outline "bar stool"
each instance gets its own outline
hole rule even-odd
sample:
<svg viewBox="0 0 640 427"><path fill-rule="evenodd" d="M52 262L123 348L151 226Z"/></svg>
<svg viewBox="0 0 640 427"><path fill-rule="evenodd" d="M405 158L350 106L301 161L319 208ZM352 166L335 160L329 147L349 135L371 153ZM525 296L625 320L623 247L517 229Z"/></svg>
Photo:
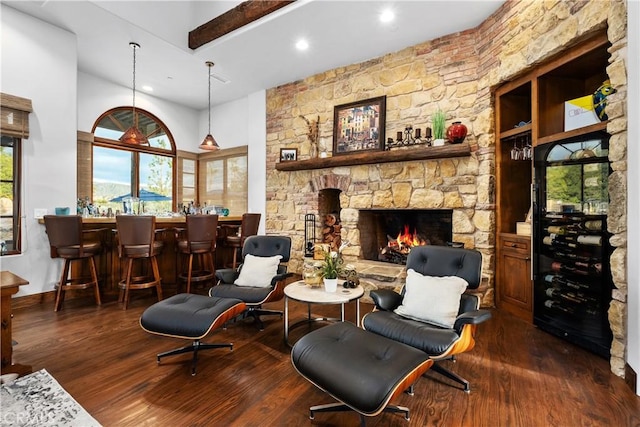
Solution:
<svg viewBox="0 0 640 427"><path fill-rule="evenodd" d="M116 215L116 223L119 257L127 260L126 274L124 279L119 281L118 285L120 289L119 302L123 302L123 309L127 309L130 297L130 290L145 289L155 287L158 297L158 301L162 301L162 294L161 279L156 256L162 252L164 242L155 240L156 222L155 216ZM148 266L140 265L139 275L134 275L134 261L142 261L137 264L143 264L146 259ZM147 270L141 267L148 267Z"/></svg>
<svg viewBox="0 0 640 427"><path fill-rule="evenodd" d="M188 215L186 218L186 229L176 229L177 250L182 254L188 256L188 261L186 271L179 273L178 279L187 283L186 293L191 293L191 282L205 282L214 279L215 275L214 254L216 249L216 245L218 221L218 215ZM196 261L196 265L194 267L194 257Z"/></svg>
<svg viewBox="0 0 640 427"><path fill-rule="evenodd" d="M237 266L237 253L242 248L247 237L254 235L257 235L261 217L261 213L245 213L242 217L242 221L238 232L229 234L225 238L225 246L233 250L233 262L232 267L234 270Z"/></svg>
<svg viewBox="0 0 640 427"><path fill-rule="evenodd" d="M66 290L86 289L93 288L95 293L95 300L97 305L101 305L100 293L96 265L94 257L102 251L102 243L94 241L85 242L83 238L82 218L76 215L68 216L44 215L45 228L50 244L51 258L62 258L64 262L60 279L56 285L57 289L54 311L59 311L64 300ZM89 260L90 276L70 277L70 268L73 261Z"/></svg>

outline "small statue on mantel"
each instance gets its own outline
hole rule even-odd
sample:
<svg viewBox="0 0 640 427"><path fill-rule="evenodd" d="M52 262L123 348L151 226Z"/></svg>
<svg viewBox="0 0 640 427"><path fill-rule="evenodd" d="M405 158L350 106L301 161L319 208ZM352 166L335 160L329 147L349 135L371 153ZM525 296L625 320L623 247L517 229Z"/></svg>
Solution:
<svg viewBox="0 0 640 427"><path fill-rule="evenodd" d="M306 122L308 130L307 131L307 137L310 143L310 148L309 152L312 159L318 157L319 148L318 145L319 123L319 115L316 120L309 120L305 117L301 115L298 116Z"/></svg>

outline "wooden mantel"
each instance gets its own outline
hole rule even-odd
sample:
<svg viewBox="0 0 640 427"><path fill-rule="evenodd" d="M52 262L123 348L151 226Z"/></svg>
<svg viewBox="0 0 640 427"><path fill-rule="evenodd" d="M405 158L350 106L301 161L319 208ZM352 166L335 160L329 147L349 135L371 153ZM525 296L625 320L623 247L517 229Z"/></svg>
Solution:
<svg viewBox="0 0 640 427"><path fill-rule="evenodd" d="M370 151L346 154L323 158L316 158L304 160L282 162L276 163L276 169L280 171L294 171L356 165L434 159L460 157L471 155L471 147L468 142L459 144L452 144L436 147L408 147L387 151Z"/></svg>

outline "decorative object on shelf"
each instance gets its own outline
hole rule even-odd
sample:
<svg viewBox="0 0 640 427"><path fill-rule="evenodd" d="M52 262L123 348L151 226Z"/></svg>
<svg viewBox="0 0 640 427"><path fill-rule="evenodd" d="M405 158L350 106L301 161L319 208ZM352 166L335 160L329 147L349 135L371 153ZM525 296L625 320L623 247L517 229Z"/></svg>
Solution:
<svg viewBox="0 0 640 427"><path fill-rule="evenodd" d="M304 248L305 257L312 257L314 253L314 249L316 241L316 218L315 214L306 214L305 217L305 250Z"/></svg>
<svg viewBox="0 0 640 427"><path fill-rule="evenodd" d="M608 120L608 116L605 111L607 104L607 97L612 94L618 91L611 86L610 80L606 80L593 94L593 103L594 109L598 117L602 121Z"/></svg>
<svg viewBox="0 0 640 427"><path fill-rule="evenodd" d="M298 117L303 119L307 125L307 137L310 144L310 148L309 152L310 158L314 158L318 157L319 151L318 141L319 129L319 115L316 120L309 120L305 117L301 115Z"/></svg>
<svg viewBox="0 0 640 427"><path fill-rule="evenodd" d="M149 143L148 138L137 128L137 121L138 121L135 109L136 79L136 49L140 48L139 44L134 42L130 42L129 45L133 50L133 82L132 89L133 93L132 106L132 125L123 134L119 139L119 141L126 144L141 145L148 145Z"/></svg>
<svg viewBox="0 0 640 427"><path fill-rule="evenodd" d="M333 156L360 151L380 150L384 148L386 102L386 95L376 98L339 105L334 108L333 139Z"/></svg>
<svg viewBox="0 0 640 427"><path fill-rule="evenodd" d="M433 135L434 139L432 143L433 146L440 146L444 145L445 141L445 115L442 110L438 109L434 113L432 117Z"/></svg>
<svg viewBox="0 0 640 427"><path fill-rule="evenodd" d="M280 151L280 161L283 162L289 161L293 161L297 160L297 148L281 148Z"/></svg>
<svg viewBox="0 0 640 427"><path fill-rule="evenodd" d="M313 260L305 260L303 266L303 281L308 285L312 287L319 287L323 284L322 263L321 261Z"/></svg>
<svg viewBox="0 0 640 427"><path fill-rule="evenodd" d="M431 145L431 129L426 127L425 133L425 137L422 137L420 128L415 128L415 137L413 133L414 131L413 125L406 125L404 132L400 131L397 132L397 136L395 141L389 137L385 143L385 150L390 150L391 148L424 144L428 146Z"/></svg>
<svg viewBox="0 0 640 427"><path fill-rule="evenodd" d="M214 65L214 62L208 61L205 63L208 68L208 133L203 141L198 148L202 149L212 151L218 150L220 148L216 141L213 137L211 133L211 69Z"/></svg>
<svg viewBox="0 0 640 427"><path fill-rule="evenodd" d="M343 288L356 288L360 283L359 277L355 267L351 264L346 264L343 269L343 272L342 276L345 280L343 284Z"/></svg>
<svg viewBox="0 0 640 427"><path fill-rule="evenodd" d="M456 144L463 142L467 135L467 127L459 121L455 121L447 129L446 136L449 141Z"/></svg>
<svg viewBox="0 0 640 427"><path fill-rule="evenodd" d="M330 245L328 244L323 243L319 243L314 246L314 250L313 259L316 260L323 260L326 252L330 251Z"/></svg>

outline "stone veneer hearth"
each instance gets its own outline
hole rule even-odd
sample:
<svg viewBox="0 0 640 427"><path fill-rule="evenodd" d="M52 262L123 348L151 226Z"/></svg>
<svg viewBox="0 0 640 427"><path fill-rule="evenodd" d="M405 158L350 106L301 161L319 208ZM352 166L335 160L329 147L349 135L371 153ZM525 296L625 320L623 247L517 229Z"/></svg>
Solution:
<svg viewBox="0 0 640 427"><path fill-rule="evenodd" d="M318 190L330 188L340 190L342 237L354 243L344 251L350 262L359 259L358 209L415 208L453 209L453 240L464 242L466 247L481 250L484 259L482 305L494 306L494 292L496 207L494 203L495 143L493 89L605 27L612 46L608 75L617 93L611 96L607 111L610 120L607 129L611 135L609 156L613 171L609 179L610 209L608 227L615 250L610 260L615 287L609 317L614 336L610 362L613 373L624 377L626 334L626 150L627 139L625 107L627 88L624 60L628 54L627 47L625 1L507 1L478 27L429 41L365 62L326 71L267 91L267 200L266 233L291 235L293 242L291 270L300 272L302 267L305 213L318 213ZM282 171L275 170L280 148L298 148L298 159L308 159L311 153L306 124L300 117L319 118L320 146L331 154L334 105L386 95L386 136L392 136L408 124L422 128L431 125L431 117L437 108L445 112L447 124L460 120L470 129L466 141L473 149L468 157L344 166L310 170ZM384 285L373 280L371 287Z"/></svg>

